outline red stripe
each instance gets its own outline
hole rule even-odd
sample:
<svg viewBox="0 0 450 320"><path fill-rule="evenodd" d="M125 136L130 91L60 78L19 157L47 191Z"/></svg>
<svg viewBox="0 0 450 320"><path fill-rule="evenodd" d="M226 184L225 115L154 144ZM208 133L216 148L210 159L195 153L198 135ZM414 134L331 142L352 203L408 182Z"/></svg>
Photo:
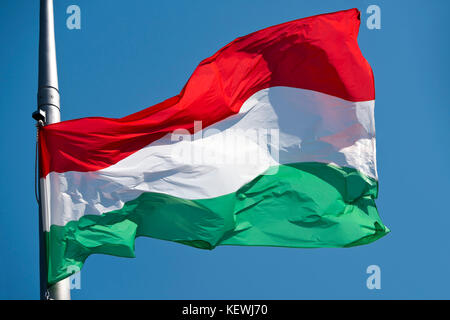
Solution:
<svg viewBox="0 0 450 320"><path fill-rule="evenodd" d="M357 38L360 22L360 12L356 9L343 11L301 19L264 29L237 39L200 63L180 94L161 103L120 119L100 118L88 118L66 121L44 127L40 132L41 168L40 176L45 176L52 171L60 172L71 171L95 171L112 165L168 133L180 128L189 129L192 133L194 121L203 121L202 125L205 127L228 117L237 112L245 101L256 92L269 87L284 86L313 90L342 98L351 101L374 100L374 85L372 71L369 65L362 55L357 43Z"/></svg>

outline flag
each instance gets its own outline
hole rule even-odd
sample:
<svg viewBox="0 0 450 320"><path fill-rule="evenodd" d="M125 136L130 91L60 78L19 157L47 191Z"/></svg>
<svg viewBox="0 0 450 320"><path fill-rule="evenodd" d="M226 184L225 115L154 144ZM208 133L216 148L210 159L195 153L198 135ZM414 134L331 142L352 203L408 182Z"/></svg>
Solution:
<svg viewBox="0 0 450 320"><path fill-rule="evenodd" d="M357 8L297 20L270 27L237 39L200 63L180 93L166 101L119 119L95 117L66 121L42 127L39 134L40 156L40 185L45 191L40 203L52 213L44 222L48 254L48 284L56 283L81 267L90 254L99 253L133 258L135 237L143 236L172 241L204 249L212 249L220 245L271 246L313 248L318 247L348 247L370 243L390 232L380 219L374 201L378 192L375 145L373 72L356 44L361 17Z"/></svg>

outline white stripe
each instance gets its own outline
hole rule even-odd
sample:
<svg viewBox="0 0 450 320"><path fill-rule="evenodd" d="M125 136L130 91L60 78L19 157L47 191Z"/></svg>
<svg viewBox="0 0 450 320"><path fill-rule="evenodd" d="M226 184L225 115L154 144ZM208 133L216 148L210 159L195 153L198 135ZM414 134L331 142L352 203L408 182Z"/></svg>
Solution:
<svg viewBox="0 0 450 320"><path fill-rule="evenodd" d="M87 214L100 214L122 208L125 202L135 199L144 192L157 192L187 199L201 199L215 197L234 192L273 165L303 162L320 162L355 168L365 175L376 178L374 111L374 101L352 102L314 91L285 87L274 87L257 92L244 103L239 113L192 135L181 132L166 136L107 168L93 172L80 172L50 173L43 181L51 196L43 202L50 207L52 212L51 224L61 225ZM49 220L44 227L48 232L50 224Z"/></svg>

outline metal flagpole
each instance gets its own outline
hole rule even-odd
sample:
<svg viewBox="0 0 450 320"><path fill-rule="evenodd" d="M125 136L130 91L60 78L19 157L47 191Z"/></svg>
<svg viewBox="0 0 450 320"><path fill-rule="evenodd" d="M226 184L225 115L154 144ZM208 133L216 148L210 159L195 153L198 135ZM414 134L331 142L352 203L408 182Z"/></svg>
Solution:
<svg viewBox="0 0 450 320"><path fill-rule="evenodd" d="M53 7L53 0L40 0L40 21L39 44L39 69L38 92L37 103L38 101L38 110L33 113L33 118L45 125L54 123L60 121L60 98L58 88L58 82L56 56L54 30ZM39 239L40 261L40 299L70 300L70 282L69 277L47 288L47 261L46 242L44 234L44 226L49 226L50 218L50 209L48 205L48 197L47 190L41 181L39 184L39 207L40 211L39 218Z"/></svg>

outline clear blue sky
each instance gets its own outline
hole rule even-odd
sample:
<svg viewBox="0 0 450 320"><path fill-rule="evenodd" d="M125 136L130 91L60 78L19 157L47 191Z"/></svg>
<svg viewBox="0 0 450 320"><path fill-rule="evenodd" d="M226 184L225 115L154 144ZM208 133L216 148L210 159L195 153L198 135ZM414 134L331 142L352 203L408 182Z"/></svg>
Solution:
<svg viewBox="0 0 450 320"><path fill-rule="evenodd" d="M450 47L449 22L450 2L445 0L413 1L328 1L284 0L248 1L188 0L182 1L106 0L55 0L55 21L62 114L64 120L89 116L121 117L161 101L178 93L198 63L235 38L268 26L311 15L356 7L362 11L362 23L359 39L360 48L374 70L376 87L376 120L380 192L377 204L383 221L393 232L371 245L347 249L302 249L239 247L219 247L212 251L205 251L178 244L140 237L136 242L136 259L97 255L89 257L82 272L82 290L72 290L73 299L311 299L450 298L450 245L449 102ZM0 187L3 199L0 208L0 298L38 299L38 209L34 196L34 174L35 129L31 114L36 109L39 0L2 0L0 6L0 104L2 112L1 141L2 158ZM73 3L81 6L82 30L68 30L66 26L66 8ZM371 4L379 5L382 13L381 30L367 30L365 9ZM367 290L366 285L366 267L373 264L381 267L381 290Z"/></svg>

